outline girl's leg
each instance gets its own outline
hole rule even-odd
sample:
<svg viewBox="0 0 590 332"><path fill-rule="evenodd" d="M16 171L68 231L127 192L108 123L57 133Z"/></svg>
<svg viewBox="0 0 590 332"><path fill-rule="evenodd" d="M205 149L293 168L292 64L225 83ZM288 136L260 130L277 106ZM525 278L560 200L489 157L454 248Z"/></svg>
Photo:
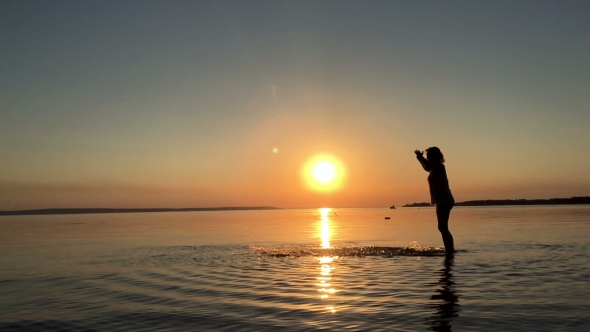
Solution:
<svg viewBox="0 0 590 332"><path fill-rule="evenodd" d="M454 247L454 241L452 235L449 230L448 225L451 210L454 205L441 204L437 204L436 208L436 212L438 221L438 228L442 235L443 241L445 248L445 252L448 254L452 254L455 252Z"/></svg>

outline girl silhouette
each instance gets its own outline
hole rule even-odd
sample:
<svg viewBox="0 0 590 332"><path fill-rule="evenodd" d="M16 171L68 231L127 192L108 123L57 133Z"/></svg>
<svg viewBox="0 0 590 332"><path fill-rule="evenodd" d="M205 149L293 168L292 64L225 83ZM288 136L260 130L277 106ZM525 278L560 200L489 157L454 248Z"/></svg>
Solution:
<svg viewBox="0 0 590 332"><path fill-rule="evenodd" d="M451 210L455 203L454 199L449 186L446 171L444 164L445 160L443 155L438 147L431 147L426 150L426 158L424 158L422 151L414 150L415 154L425 171L429 172L428 180L431 199L431 204L436 205L436 212L438 223L438 228L442 235L446 255L454 255L454 241L452 235L449 230L448 225Z"/></svg>

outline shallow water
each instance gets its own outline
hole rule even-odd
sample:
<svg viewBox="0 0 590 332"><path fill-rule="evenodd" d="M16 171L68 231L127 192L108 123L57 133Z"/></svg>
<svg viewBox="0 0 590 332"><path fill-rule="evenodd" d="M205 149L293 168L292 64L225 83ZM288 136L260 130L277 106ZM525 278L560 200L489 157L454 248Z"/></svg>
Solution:
<svg viewBox="0 0 590 332"><path fill-rule="evenodd" d="M432 208L241 211L176 213L0 217L0 330L5 331L187 331L256 331L275 330L298 331L328 330L337 331L519 331L590 331L590 206L478 207L452 209L450 227L459 251L454 260L445 260Z"/></svg>

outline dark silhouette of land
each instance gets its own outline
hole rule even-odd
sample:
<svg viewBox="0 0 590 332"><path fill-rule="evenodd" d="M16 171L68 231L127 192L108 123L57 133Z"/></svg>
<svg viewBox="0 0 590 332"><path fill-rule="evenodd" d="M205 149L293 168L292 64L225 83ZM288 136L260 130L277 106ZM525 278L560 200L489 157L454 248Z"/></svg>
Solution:
<svg viewBox="0 0 590 332"><path fill-rule="evenodd" d="M427 207L431 206L431 203L425 202L418 202L420 203L416 203L406 204L402 206L404 207Z"/></svg>
<svg viewBox="0 0 590 332"><path fill-rule="evenodd" d="M583 196L581 197L562 198L540 199L518 199L510 200L512 199L498 200L476 200L459 202L454 205L458 206L495 206L518 205L554 205L577 204L590 204L590 196ZM431 206L431 204L427 202L422 202L418 203L414 203L403 205L403 207L424 207Z"/></svg>
<svg viewBox="0 0 590 332"><path fill-rule="evenodd" d="M164 212L184 212L207 211L223 211L246 210L269 210L280 209L276 207L264 206L257 206L253 207L216 207L194 208L122 208L118 209L106 208L62 208L44 209L24 210L0 211L0 216L29 215L47 215L70 214L94 214L117 213L141 213Z"/></svg>

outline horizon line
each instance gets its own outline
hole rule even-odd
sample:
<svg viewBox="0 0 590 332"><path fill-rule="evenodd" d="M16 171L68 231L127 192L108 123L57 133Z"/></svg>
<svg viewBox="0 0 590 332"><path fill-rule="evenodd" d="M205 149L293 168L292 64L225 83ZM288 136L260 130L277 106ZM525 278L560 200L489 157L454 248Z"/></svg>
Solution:
<svg viewBox="0 0 590 332"><path fill-rule="evenodd" d="M214 211L267 210L290 209L319 209L327 207L294 207L287 208L263 205L261 206L231 206L209 207L194 207L172 208L107 208L103 207L97 208L47 208L31 209L9 210L0 210L0 216L35 215L86 214L130 213L185 212ZM543 202L560 201L580 199L590 199L590 196L574 196L567 198L531 199L483 199L464 201L455 203L456 207L466 203L475 203L480 202L484 203L495 202ZM391 208L387 206L361 206L357 207L328 207L333 209L342 208ZM416 202L402 205L401 208L413 208L413 204L430 204L426 202ZM514 205L520 204L507 204L507 206ZM485 204L481 206L493 206ZM579 204L589 204L587 203L576 203ZM539 206L544 204L535 204ZM552 206L557 204L548 204ZM532 205L530 204L521 204L524 205Z"/></svg>

